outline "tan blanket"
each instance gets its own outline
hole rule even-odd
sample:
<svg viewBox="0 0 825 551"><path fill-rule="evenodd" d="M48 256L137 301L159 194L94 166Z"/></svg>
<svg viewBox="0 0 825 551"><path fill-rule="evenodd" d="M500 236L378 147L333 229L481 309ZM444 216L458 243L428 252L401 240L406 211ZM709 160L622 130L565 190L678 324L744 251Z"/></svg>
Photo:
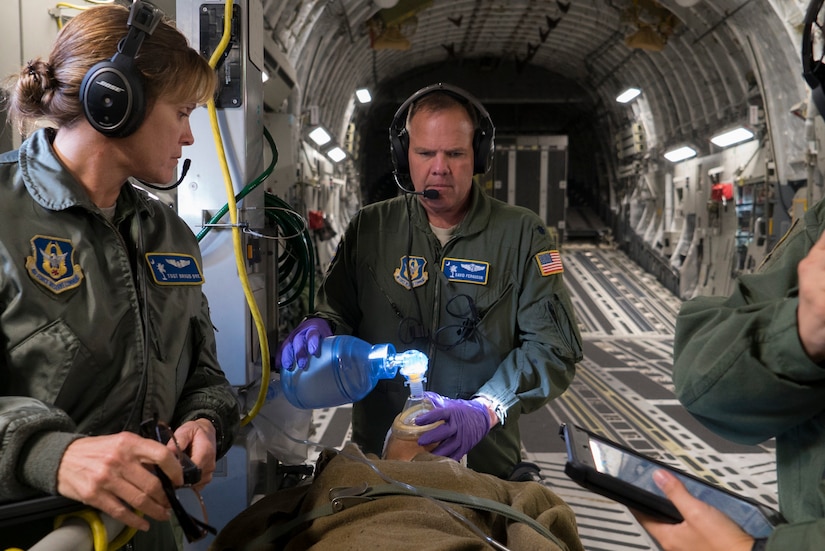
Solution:
<svg viewBox="0 0 825 551"><path fill-rule="evenodd" d="M383 460L371 455L365 457L356 446L348 444L340 454L322 454L313 484L280 491L265 497L240 514L224 528L210 547L211 551L245 550L330 551L377 549L395 550L488 550L492 547L463 522L429 499L417 496L394 495L349 504L342 510L303 524L286 537L276 541L251 543L274 524L286 522L298 515L329 504L331 488L386 485L387 481L366 464L367 457L387 477L407 484L447 490L496 501L537 520L567 546L568 551L584 551L578 536L573 510L552 491L536 482L512 482L472 471L452 460L426 453L416 456L411 462ZM514 521L500 514L453 504L446 504L488 536L512 550L535 551L539 550L558 551L562 549L526 524Z"/></svg>

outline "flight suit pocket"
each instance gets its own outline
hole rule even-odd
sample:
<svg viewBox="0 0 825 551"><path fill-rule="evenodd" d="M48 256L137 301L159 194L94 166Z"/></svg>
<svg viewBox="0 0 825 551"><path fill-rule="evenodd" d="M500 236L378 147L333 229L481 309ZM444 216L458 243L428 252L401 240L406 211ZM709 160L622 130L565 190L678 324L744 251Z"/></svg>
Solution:
<svg viewBox="0 0 825 551"><path fill-rule="evenodd" d="M12 395L26 395L47 403L58 404L61 392L74 366L82 364L94 371L91 356L71 329L61 320L57 320L37 331L9 351L11 377L9 390ZM85 393L76 389L79 396ZM65 392L66 398L73 392Z"/></svg>
<svg viewBox="0 0 825 551"><path fill-rule="evenodd" d="M557 352L560 356L574 361L578 361L582 358L583 352L582 345L579 334L575 329L575 318L568 310L558 294L554 293L547 304L547 314L554 331L561 337L566 349L558 349Z"/></svg>

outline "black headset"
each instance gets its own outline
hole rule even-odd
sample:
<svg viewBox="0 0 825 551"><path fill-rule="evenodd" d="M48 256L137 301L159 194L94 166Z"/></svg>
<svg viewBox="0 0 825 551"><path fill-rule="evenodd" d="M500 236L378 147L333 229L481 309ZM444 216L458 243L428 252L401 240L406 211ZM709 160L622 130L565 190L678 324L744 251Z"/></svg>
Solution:
<svg viewBox="0 0 825 551"><path fill-rule="evenodd" d="M469 106L476 111L478 122L473 138L474 168L474 174L485 174L491 166L495 147L494 143L495 129L492 121L487 111L478 100L465 91L457 87L442 83L438 83L423 88L412 95L399 107L392 121L389 132L391 154L393 164L396 174L409 174L409 160L408 156L409 142L409 136L406 127L407 112L414 103L424 96L434 92L444 92L455 98L465 106Z"/></svg>
<svg viewBox="0 0 825 551"><path fill-rule="evenodd" d="M145 100L143 79L133 60L145 38L153 33L163 16L162 12L151 4L142 0L136 0L132 5L127 23L128 33L118 44L117 51L111 59L100 62L91 67L82 80L80 90L80 100L87 120L98 131L107 136L116 137L125 137L137 130L143 120L145 113Z"/></svg>
<svg viewBox="0 0 825 551"><path fill-rule="evenodd" d="M823 52L819 52L818 57L814 57L813 47L816 38L822 38L814 36L814 25L821 31L822 27L818 20L819 13L823 5L823 0L811 0L804 20L802 46L802 62L804 79L812 90L812 99L821 116L825 118L825 92L823 88L825 84L825 65L823 65Z"/></svg>

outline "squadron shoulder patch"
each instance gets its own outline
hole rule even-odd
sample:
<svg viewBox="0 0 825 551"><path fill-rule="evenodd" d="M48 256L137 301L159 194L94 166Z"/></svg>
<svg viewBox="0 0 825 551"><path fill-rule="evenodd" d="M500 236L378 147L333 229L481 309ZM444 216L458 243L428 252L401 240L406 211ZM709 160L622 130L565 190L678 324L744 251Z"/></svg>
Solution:
<svg viewBox="0 0 825 551"><path fill-rule="evenodd" d="M200 285L204 283L204 278L195 258L191 255L176 253L146 253L145 257L148 264L155 283L159 285Z"/></svg>
<svg viewBox="0 0 825 551"><path fill-rule="evenodd" d="M560 273L564 271L560 254L557 250L549 250L538 253L535 257L541 276L547 276Z"/></svg>
<svg viewBox="0 0 825 551"><path fill-rule="evenodd" d="M444 258L442 265L442 270L449 281L486 285L488 280L490 266L489 262L454 258Z"/></svg>
<svg viewBox="0 0 825 551"><path fill-rule="evenodd" d="M30 240L33 255L26 258L26 267L29 274L34 280L56 294L60 293L79 286L84 276L80 266L74 263L74 246L69 240L46 236L36 235Z"/></svg>
<svg viewBox="0 0 825 551"><path fill-rule="evenodd" d="M400 260L400 266L394 270L393 274L397 283L408 289L420 286L428 281L429 274L425 270L427 261L424 257L414 256L403 256Z"/></svg>

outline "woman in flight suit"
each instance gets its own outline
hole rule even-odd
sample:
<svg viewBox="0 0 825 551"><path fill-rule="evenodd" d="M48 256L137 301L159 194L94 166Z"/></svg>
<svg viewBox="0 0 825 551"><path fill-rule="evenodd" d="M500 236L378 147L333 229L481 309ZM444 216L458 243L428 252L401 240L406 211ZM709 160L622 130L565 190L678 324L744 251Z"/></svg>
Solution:
<svg viewBox="0 0 825 551"><path fill-rule="evenodd" d="M176 486L183 483L182 470L172 442L167 445L137 436L141 422L154 417L172 427L177 441L202 471L201 486L210 481L218 458L230 448L240 420L238 401L218 364L212 323L201 287L203 281L198 243L189 228L168 206L133 187L128 177L159 183L173 182L182 147L193 144L188 115L213 95L217 80L209 65L153 6L138 1L130 10L114 5L90 8L73 18L61 31L48 58L27 62L9 93L9 116L25 132L44 122L16 150L0 156L0 426L0 500L17 501L48 493L81 501L140 531L134 541L138 548L170 549L169 503L158 478L146 467L159 466ZM12 535L3 535L2 544L27 545L8 538L41 537L16 527Z"/></svg>

